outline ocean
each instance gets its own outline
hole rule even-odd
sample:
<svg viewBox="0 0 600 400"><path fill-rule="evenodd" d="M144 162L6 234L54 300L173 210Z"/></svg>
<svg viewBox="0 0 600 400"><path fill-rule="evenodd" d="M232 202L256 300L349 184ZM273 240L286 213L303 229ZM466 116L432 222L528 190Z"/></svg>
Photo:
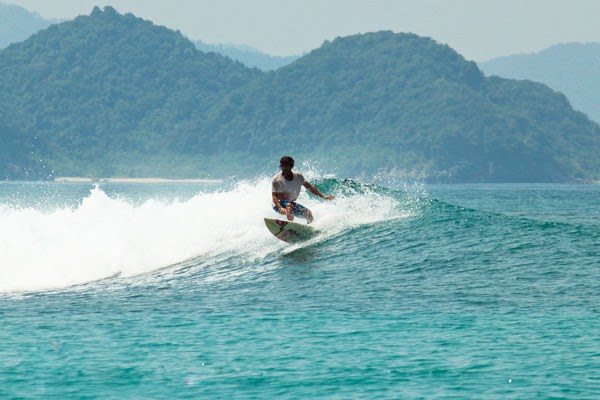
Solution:
<svg viewBox="0 0 600 400"><path fill-rule="evenodd" d="M262 217L276 217L270 206L270 179L266 177L220 183L108 183L0 182L0 398L5 399L186 399L209 398L236 399L534 399L600 399L600 185L518 185L514 184L428 185L381 179L368 183L310 174L309 180L337 200L328 203L303 193L298 201L312 209L318 236L294 246L279 241L265 228Z"/></svg>

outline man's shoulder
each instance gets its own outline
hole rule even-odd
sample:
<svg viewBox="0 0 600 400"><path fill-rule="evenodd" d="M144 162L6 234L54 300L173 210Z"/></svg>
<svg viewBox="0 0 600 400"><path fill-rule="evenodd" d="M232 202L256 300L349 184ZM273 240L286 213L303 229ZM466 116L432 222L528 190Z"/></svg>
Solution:
<svg viewBox="0 0 600 400"><path fill-rule="evenodd" d="M272 182L276 182L281 180L282 176L282 173L280 172L278 173L277 174L273 176L272 181Z"/></svg>

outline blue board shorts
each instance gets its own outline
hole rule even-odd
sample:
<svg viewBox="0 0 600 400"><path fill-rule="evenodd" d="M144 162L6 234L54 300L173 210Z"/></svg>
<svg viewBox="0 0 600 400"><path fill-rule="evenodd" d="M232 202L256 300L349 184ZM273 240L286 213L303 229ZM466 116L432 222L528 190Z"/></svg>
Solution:
<svg viewBox="0 0 600 400"><path fill-rule="evenodd" d="M300 204L295 202L280 201L280 203L285 209L290 202L292 205L292 212L294 216L304 218L306 217L305 213L309 210L308 209ZM277 212L280 213L280 212L279 208L275 205L273 205L273 209Z"/></svg>

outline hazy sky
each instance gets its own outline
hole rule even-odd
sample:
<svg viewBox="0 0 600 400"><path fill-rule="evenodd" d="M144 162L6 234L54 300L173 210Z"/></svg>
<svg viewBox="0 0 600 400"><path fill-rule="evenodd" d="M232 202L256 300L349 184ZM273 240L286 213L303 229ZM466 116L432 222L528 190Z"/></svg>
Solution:
<svg viewBox="0 0 600 400"><path fill-rule="evenodd" d="M449 45L470 60L481 61L500 56L526 52L536 52L559 42L600 42L600 0L592 0L209 0L0 0L5 3L17 4L46 18L72 18L78 15L90 13L95 5L110 5L122 13L129 12L160 25L179 30L189 38L213 44L244 44L274 55L297 55L320 46L324 41L351 34L382 30L392 30L396 32L412 32Z"/></svg>

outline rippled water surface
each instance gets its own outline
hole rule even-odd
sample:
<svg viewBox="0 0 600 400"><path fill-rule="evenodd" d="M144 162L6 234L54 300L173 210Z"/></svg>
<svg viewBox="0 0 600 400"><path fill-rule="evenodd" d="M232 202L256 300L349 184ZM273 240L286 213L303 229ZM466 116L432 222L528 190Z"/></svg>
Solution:
<svg viewBox="0 0 600 400"><path fill-rule="evenodd" d="M322 202L304 193L299 201L313 210L318 237L292 247L275 239L262 224L262 217L271 216L268 178L232 184L136 184L0 183L0 398L473 398L600 398L600 187L591 185L539 185L383 186L314 177L310 180L323 191L337 195L335 202Z"/></svg>

